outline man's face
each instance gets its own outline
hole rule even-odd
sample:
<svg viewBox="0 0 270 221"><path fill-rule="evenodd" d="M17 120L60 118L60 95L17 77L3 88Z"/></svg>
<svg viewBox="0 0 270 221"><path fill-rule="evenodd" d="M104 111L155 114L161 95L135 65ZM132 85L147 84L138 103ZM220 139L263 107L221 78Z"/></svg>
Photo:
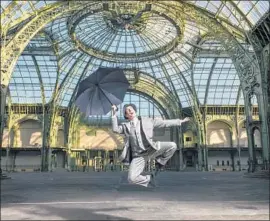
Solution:
<svg viewBox="0 0 270 221"><path fill-rule="evenodd" d="M132 106L128 106L125 111L125 114L126 118L130 119L128 120L133 120L133 119L136 115L136 113Z"/></svg>

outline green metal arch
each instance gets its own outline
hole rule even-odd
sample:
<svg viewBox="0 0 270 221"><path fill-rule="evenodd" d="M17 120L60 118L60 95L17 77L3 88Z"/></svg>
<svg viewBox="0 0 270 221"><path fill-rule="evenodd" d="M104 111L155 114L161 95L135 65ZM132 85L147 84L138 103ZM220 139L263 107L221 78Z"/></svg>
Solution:
<svg viewBox="0 0 270 221"><path fill-rule="evenodd" d="M140 94L144 96L155 103L159 108L165 116L166 119L171 119L175 117L175 116L172 115L168 109L164 108L164 105L158 100L157 100L151 96L147 93L144 92L146 91L141 90L137 90L129 89L128 91L135 93Z"/></svg>

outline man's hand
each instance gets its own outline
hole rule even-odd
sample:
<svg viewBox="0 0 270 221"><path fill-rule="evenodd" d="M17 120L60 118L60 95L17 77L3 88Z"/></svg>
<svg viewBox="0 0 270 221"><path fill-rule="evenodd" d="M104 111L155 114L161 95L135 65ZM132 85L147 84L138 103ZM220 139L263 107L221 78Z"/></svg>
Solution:
<svg viewBox="0 0 270 221"><path fill-rule="evenodd" d="M191 118L188 117L184 118L182 121L181 119L181 123L187 122L191 120L189 119Z"/></svg>
<svg viewBox="0 0 270 221"><path fill-rule="evenodd" d="M118 109L116 105L112 105L112 115L114 116L116 113Z"/></svg>

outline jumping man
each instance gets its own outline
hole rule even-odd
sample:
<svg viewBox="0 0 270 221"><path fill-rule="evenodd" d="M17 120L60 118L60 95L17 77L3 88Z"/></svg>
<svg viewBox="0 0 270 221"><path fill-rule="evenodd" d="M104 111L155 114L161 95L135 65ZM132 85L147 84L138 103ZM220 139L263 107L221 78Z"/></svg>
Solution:
<svg viewBox="0 0 270 221"><path fill-rule="evenodd" d="M168 120L155 119L139 117L136 116L136 112L137 110L135 104L126 104L123 108L124 117L129 121L118 125L116 113L117 108L114 104L112 107L112 128L113 132L125 135L124 141L125 145L120 158L121 161L130 163L128 178L129 183L141 185L146 187L151 186L155 186L155 174L147 175L141 175L149 159L155 159L155 164L157 171L160 171L171 157L172 157L177 148L176 142L153 142L153 129L156 128L179 126L184 122L190 121L188 117L183 120L178 119Z"/></svg>

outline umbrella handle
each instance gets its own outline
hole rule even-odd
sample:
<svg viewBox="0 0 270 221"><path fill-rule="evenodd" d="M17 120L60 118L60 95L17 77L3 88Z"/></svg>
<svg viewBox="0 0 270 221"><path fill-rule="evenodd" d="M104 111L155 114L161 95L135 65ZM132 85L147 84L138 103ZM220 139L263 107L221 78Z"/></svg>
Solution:
<svg viewBox="0 0 270 221"><path fill-rule="evenodd" d="M110 102L110 100L108 101L112 104L110 105L114 105L116 107L115 112L116 112L120 109L118 107ZM106 95L105 94L105 96L106 96Z"/></svg>

